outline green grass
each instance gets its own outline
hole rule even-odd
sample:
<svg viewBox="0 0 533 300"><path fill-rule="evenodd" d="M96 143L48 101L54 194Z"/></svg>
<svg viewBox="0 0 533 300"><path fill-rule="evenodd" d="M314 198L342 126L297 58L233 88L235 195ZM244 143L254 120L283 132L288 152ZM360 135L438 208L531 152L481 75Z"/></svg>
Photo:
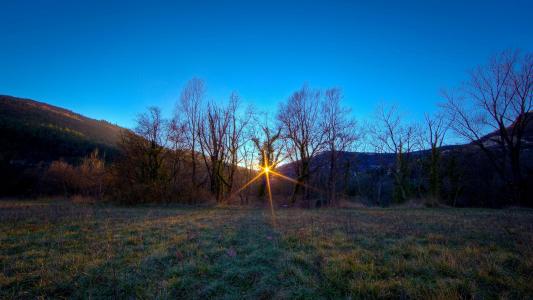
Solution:
<svg viewBox="0 0 533 300"><path fill-rule="evenodd" d="M84 206L64 202L0 201L0 298L174 298L223 299L314 298L533 298L533 210L433 209L303 210L287 209L277 211L276 225L272 225L269 210L229 208L197 208Z"/></svg>

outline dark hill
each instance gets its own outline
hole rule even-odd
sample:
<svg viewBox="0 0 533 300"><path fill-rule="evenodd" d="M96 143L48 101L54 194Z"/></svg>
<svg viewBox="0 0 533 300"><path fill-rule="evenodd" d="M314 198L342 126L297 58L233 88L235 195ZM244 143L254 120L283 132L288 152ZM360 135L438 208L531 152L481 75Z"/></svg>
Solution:
<svg viewBox="0 0 533 300"><path fill-rule="evenodd" d="M94 120L68 110L37 101L32 100L0 95L0 196L20 194L33 194L48 166L52 161L61 159L73 164L79 163L81 159L96 149L109 161L118 155L117 145L122 128L105 121Z"/></svg>
<svg viewBox="0 0 533 300"><path fill-rule="evenodd" d="M6 96L0 96L0 154L2 159L17 163L32 164L43 161L50 161L62 158L68 161L74 162L97 148L111 158L116 153L117 143L120 136L121 128L105 121L94 120L68 110L37 101Z"/></svg>

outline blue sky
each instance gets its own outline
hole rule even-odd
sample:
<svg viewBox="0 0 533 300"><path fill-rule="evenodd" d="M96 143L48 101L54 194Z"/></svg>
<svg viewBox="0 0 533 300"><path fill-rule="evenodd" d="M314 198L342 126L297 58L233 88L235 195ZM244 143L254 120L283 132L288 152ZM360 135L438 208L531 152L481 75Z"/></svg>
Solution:
<svg viewBox="0 0 533 300"><path fill-rule="evenodd" d="M511 48L533 51L533 1L227 1L10 1L0 0L0 93L39 100L67 108L97 119L105 119L123 126L132 126L135 116L149 106L155 105L170 113L186 81L194 76L203 78L207 84L209 99L219 100L226 99L232 90L238 91L245 103L253 104L259 110L276 111L277 105L305 83L317 88L336 86L343 88L346 103L360 120L370 117L378 103L395 103L414 120L420 119L425 111L432 112L441 99L439 93L443 88L456 86L466 78L468 70L487 61L491 54Z"/></svg>

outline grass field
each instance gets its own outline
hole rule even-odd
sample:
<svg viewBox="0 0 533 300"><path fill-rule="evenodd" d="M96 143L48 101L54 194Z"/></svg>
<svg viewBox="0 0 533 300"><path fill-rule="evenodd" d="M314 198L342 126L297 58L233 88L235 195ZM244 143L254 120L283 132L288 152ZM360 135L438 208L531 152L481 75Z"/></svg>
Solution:
<svg viewBox="0 0 533 300"><path fill-rule="evenodd" d="M291 209L277 210L276 224L272 224L269 210L232 208L123 207L78 205L65 202L45 201L0 201L0 298L72 297L77 298L247 298L251 299L278 298L486 298L533 298L533 210L421 209L307 210Z"/></svg>

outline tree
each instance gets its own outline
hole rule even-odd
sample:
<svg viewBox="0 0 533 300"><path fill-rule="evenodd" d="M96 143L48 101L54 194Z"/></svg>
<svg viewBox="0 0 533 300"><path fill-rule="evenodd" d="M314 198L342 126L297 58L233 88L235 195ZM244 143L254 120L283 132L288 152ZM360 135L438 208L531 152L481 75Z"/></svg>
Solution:
<svg viewBox="0 0 533 300"><path fill-rule="evenodd" d="M442 179L440 176L441 148L443 144L447 131L449 127L449 123L442 114L437 114L431 118L428 114L425 114L425 129L422 133L422 140L421 142L424 147L430 149L428 174L429 180L429 191L432 202L440 198L440 190Z"/></svg>
<svg viewBox="0 0 533 300"><path fill-rule="evenodd" d="M339 171L338 161L339 159L339 152L345 151L351 149L357 139L356 132L356 122L349 117L351 111L349 108L341 106L341 102L343 97L341 89L336 88L332 88L325 91L325 97L323 107L323 126L325 133L325 147L329 154L329 158L328 191L328 204L335 204L337 195L337 179Z"/></svg>
<svg viewBox="0 0 533 300"><path fill-rule="evenodd" d="M487 157L501 179L510 188L512 201L533 206L533 202L527 202L526 185L523 175L523 168L521 160L524 134L528 125L531 121L533 70L533 52L522 56L518 52L506 51L492 58L487 65L478 67L471 73L470 78L462 87L455 92L444 93L447 101L444 105L449 117L454 120L451 124L451 128L460 136L478 147ZM489 136L484 135L493 131Z"/></svg>
<svg viewBox="0 0 533 300"><path fill-rule="evenodd" d="M243 142L242 140L244 128L248 122L246 118L238 118L239 98L235 92L230 97L230 101L226 107L220 106L214 103L209 103L203 117L206 121L199 124L198 131L199 142L201 149L202 156L210 181L210 188L211 192L215 197L217 202L221 202L224 198L226 194L230 194L232 190L235 173L239 162L238 152Z"/></svg>
<svg viewBox="0 0 533 300"><path fill-rule="evenodd" d="M243 187L239 190L238 195L239 195L241 204L248 204L249 202L250 191L253 185L251 184L245 185L249 182L258 174L256 169L257 165L256 150L254 143L245 142L242 146L239 151L242 162L244 169L241 173L240 182ZM248 136L254 136L254 128L250 125L246 134Z"/></svg>
<svg viewBox="0 0 533 300"><path fill-rule="evenodd" d="M88 195L94 197L98 199L102 199L104 195L104 189L107 182L107 174L105 164L105 160L100 157L99 149L96 149L81 161L83 162L77 168L78 188L83 194Z"/></svg>
<svg viewBox="0 0 533 300"><path fill-rule="evenodd" d="M233 92L230 96L230 100L227 109L226 113L230 123L228 129L227 143L228 155L229 160L226 162L226 166L229 168L226 182L227 184L227 193L231 195L234 185L235 175L239 164L243 162L243 158L239 156L239 150L249 139L245 136L247 127L251 119L251 112L250 110L239 117L239 111L240 99L237 93Z"/></svg>
<svg viewBox="0 0 533 300"><path fill-rule="evenodd" d="M279 127L274 129L269 126L265 120L264 125L260 125L262 132L251 138L258 152L259 165L263 167L269 167L269 169L274 170L280 162L280 157L283 150L283 146L279 142L281 139L281 128ZM267 180L263 179L259 187L259 197L263 198L265 196L266 186L266 181Z"/></svg>
<svg viewBox="0 0 533 300"><path fill-rule="evenodd" d="M416 149L417 145L416 139L418 129L413 125L407 125L403 124L395 106L388 109L382 106L378 108L377 117L377 122L369 128L371 137L371 141L377 149L382 150L380 152L394 153L396 160L395 167L391 169L394 177L394 198L396 202L401 202L405 201L411 196L412 190L412 186L410 181L411 169L411 153Z"/></svg>
<svg viewBox="0 0 533 300"><path fill-rule="evenodd" d="M320 115L323 110L321 106L323 103L320 99L320 91L311 89L305 85L300 89L292 94L288 99L286 103L282 103L279 108L277 117L282 125L282 135L289 143L289 153L291 158L296 162L297 170L297 184L295 184L291 198L291 203L294 204L301 189L305 205L309 206L309 188L310 176L312 172L310 168L311 159L320 151L324 149L326 133L320 123Z"/></svg>
<svg viewBox="0 0 533 300"><path fill-rule="evenodd" d="M186 124L179 117L179 115L175 115L174 117L168 125L168 150L166 151L168 154L167 164L166 168L168 169L169 175L172 182L171 185L174 194L182 193L180 195L188 197L189 203L195 203L197 196L195 192L196 187L193 185L188 185L189 181L183 179L190 175L183 172L184 166L188 166L186 159L187 145L186 132Z"/></svg>
<svg viewBox="0 0 533 300"><path fill-rule="evenodd" d="M168 139L166 121L162 118L160 109L155 107L150 107L148 111L138 116L137 121L137 125L134 131L124 130L119 146L121 150L121 159L117 162L115 178L117 182L118 187L115 191L121 201L139 202L156 201L160 201L168 197L168 182L169 176L165 164L167 156L166 151Z"/></svg>
<svg viewBox="0 0 533 300"><path fill-rule="evenodd" d="M183 90L180 97L180 103L176 111L176 115L180 117L177 112L183 112L184 122L186 133L186 138L191 157L191 177L193 188L198 188L197 175L197 155L200 149L199 148L198 135L202 112L202 103L205 96L205 85L203 80L194 77L193 79L189 80Z"/></svg>
<svg viewBox="0 0 533 300"><path fill-rule="evenodd" d="M70 192L72 192L76 178L76 173L74 167L65 161L60 159L52 162L48 168L46 176L47 180L47 184L60 188L63 191L64 197L68 197Z"/></svg>

